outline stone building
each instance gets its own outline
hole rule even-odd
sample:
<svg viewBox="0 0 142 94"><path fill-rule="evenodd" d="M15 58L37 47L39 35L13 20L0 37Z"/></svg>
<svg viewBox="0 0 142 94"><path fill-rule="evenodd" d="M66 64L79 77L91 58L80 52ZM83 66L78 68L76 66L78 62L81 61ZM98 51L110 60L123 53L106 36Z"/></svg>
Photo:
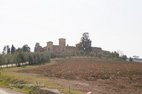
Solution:
<svg viewBox="0 0 142 94"><path fill-rule="evenodd" d="M45 51L49 53L60 54L64 53L68 55L74 55L78 53L79 53L79 44L76 44L76 46L72 46L66 45L66 39L62 38L59 38L59 45L54 45L52 41L47 42L47 46L43 47L43 48L38 44L36 45L38 45L35 51L38 52L45 52ZM98 47L92 47L92 52L95 53L96 52L97 53L102 51L102 48Z"/></svg>

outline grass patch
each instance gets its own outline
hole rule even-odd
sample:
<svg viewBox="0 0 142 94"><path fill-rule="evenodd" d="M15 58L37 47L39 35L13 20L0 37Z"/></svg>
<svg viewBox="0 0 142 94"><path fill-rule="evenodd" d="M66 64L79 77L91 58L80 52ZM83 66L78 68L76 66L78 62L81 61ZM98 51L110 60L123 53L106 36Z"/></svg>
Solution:
<svg viewBox="0 0 142 94"><path fill-rule="evenodd" d="M23 94L30 94L29 92L32 91L32 89L34 87L18 86L18 84L25 84L26 82L23 81L22 80L16 79L15 78L12 78L6 74L2 74L0 75L0 87L9 88L19 92L22 92ZM32 94L32 93L31 94Z"/></svg>
<svg viewBox="0 0 142 94"><path fill-rule="evenodd" d="M64 93L65 94L83 94L81 92L74 90L69 90L72 92L70 93L69 92L68 88L65 88L53 82L46 77L39 75L35 74L21 73L15 71L25 68L23 69L27 69L36 67L38 66L26 66L24 67L17 67L9 68L1 69L0 82L0 87L3 87L10 88L16 91L22 92L24 94L40 94L38 90L39 90L39 88L43 86L44 87L50 88L57 89ZM31 85L33 86L30 86Z"/></svg>

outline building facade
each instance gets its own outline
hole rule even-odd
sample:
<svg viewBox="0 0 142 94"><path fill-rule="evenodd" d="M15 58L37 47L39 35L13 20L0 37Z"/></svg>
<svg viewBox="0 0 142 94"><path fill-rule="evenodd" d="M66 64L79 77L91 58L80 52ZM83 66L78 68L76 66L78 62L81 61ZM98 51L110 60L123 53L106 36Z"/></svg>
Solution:
<svg viewBox="0 0 142 94"><path fill-rule="evenodd" d="M59 45L54 45L52 41L47 42L47 46L46 46L42 48L38 43L37 45L39 46L37 46L35 51L38 52L46 52L56 54L60 54L65 53L70 55L74 55L78 53L79 53L79 44L76 44L76 46L72 46L66 45L66 39L62 38L59 38ZM96 52L97 53L102 51L102 48L98 47L92 47L92 52L95 53Z"/></svg>

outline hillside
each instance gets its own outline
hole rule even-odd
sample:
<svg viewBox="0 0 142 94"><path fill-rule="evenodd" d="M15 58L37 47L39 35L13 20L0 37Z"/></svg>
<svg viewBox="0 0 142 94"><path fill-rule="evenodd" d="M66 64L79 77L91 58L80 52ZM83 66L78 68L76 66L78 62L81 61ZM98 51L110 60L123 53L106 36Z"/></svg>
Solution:
<svg viewBox="0 0 142 94"><path fill-rule="evenodd" d="M91 58L71 58L69 59L63 59L51 60L51 63L37 67L29 69L24 69L17 72L20 72L38 74L47 77L51 78L53 81L61 85L62 86L66 87L70 84L71 88L79 90L83 92L87 92L90 91L96 94L141 94L142 92L142 64L136 63L134 63L110 60L102 60Z"/></svg>

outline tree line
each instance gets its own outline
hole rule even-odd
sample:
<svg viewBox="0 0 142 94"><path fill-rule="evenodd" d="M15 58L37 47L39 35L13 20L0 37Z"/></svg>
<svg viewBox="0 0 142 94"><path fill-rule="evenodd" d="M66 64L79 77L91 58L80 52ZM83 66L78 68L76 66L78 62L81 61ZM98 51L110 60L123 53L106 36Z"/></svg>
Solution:
<svg viewBox="0 0 142 94"><path fill-rule="evenodd" d="M45 52L32 52L30 51L30 47L26 44L25 46L24 44L22 48L18 48L16 49L13 44L10 49L9 45L5 46L4 46L2 54L0 54L0 65L3 65L16 64L16 66L20 66L24 63L26 62L31 65L32 64L39 64L47 62L50 60L49 55Z"/></svg>

